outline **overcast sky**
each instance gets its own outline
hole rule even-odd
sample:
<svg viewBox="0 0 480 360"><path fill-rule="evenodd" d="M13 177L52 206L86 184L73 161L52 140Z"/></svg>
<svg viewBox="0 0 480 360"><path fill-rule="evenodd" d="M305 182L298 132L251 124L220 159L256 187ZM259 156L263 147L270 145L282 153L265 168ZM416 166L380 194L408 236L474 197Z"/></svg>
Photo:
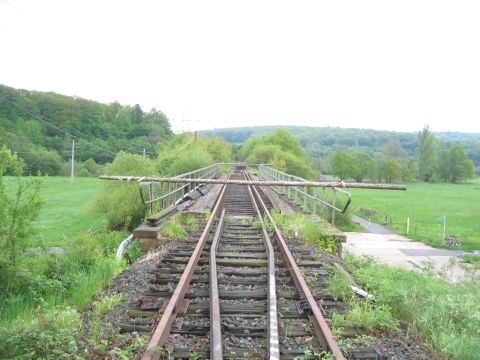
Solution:
<svg viewBox="0 0 480 360"><path fill-rule="evenodd" d="M0 0L0 83L14 87L73 95L104 102L118 101L124 104L140 104L145 111L155 107L166 113L176 131L212 128L263 125L285 125L332 126L418 132L427 122L434 131L457 131L480 132L480 1L403 0L353 1L226 1L138 1Z"/></svg>

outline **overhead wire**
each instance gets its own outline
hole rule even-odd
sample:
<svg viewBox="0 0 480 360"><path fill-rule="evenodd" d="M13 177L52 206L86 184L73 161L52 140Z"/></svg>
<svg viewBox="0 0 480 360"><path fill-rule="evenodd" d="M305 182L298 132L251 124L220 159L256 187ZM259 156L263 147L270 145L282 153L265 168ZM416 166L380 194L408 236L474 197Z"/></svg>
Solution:
<svg viewBox="0 0 480 360"><path fill-rule="evenodd" d="M2 100L17 108L23 112L42 122L51 127L63 133L72 137L73 139L80 140L100 150L104 151L113 155L116 155L116 152L112 151L101 146L95 144L91 142L91 138L98 140L94 136L85 134L85 133L68 125L59 123L42 115L38 114L15 102L1 95L0 96L0 100ZM123 150L129 149L131 150L134 149L129 147L123 148L115 144L107 143L107 145ZM157 154L145 151L144 152L154 156ZM135 152L143 153L143 150L135 150ZM82 135L82 137L72 133L75 132ZM65 130L66 127L69 131ZM88 140L84 139L87 138Z"/></svg>

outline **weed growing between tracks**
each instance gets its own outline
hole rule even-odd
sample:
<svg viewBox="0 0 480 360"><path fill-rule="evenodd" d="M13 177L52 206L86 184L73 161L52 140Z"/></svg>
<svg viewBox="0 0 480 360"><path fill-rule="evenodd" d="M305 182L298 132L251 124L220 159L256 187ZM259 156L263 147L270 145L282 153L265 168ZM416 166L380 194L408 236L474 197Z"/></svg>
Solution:
<svg viewBox="0 0 480 360"><path fill-rule="evenodd" d="M419 273L377 264L370 258L347 256L345 262L348 270L352 273L356 280L365 290L374 295L379 306L387 306L394 316L404 321L408 326L409 333L422 336L427 344L436 351L448 357L461 360L480 359L480 344L478 340L480 333L480 305L478 301L480 290L480 279L477 278L467 282L454 284L450 283L431 272Z"/></svg>
<svg viewBox="0 0 480 360"><path fill-rule="evenodd" d="M197 220L195 216L190 214L181 214L174 217L163 225L161 232L162 235L168 238L173 238L182 237L186 236L188 232L193 233L198 231L198 225Z"/></svg>
<svg viewBox="0 0 480 360"><path fill-rule="evenodd" d="M293 215L283 215L275 210L271 212L275 222L285 236L290 239L295 238L301 238L312 244L316 245L320 249L333 253L337 253L337 244L335 238L329 234L325 233L319 223L299 213L291 214Z"/></svg>

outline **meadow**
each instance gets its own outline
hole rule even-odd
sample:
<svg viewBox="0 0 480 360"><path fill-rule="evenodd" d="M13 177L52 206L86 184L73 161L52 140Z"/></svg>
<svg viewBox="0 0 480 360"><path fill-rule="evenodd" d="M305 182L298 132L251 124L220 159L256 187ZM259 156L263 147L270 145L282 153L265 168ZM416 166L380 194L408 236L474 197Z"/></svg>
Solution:
<svg viewBox="0 0 480 360"><path fill-rule="evenodd" d="M118 245L127 233L106 230L106 216L94 210L94 200L103 190L102 181L96 178L76 178L72 184L69 177L45 177L40 192L44 202L35 225L35 231L31 236L28 243L28 248L40 248L58 246L65 250L64 255L60 256L34 251L26 251L18 261L15 276L6 288L2 288L5 292L0 299L0 327L9 327L18 319L30 323L33 314L40 310L47 312L70 306L81 308L121 270L115 259L114 254ZM16 178L5 177L9 191L13 192L16 187Z"/></svg>
<svg viewBox="0 0 480 360"><path fill-rule="evenodd" d="M455 237L462 243L461 248L467 250L480 249L480 178L463 184L407 183L407 191L349 189L353 196L352 206L355 213L391 228L400 234L406 235L406 225L407 217L410 218L410 232L409 237L437 247L449 247L442 242L443 230L443 223L442 216L446 215L446 233Z"/></svg>
<svg viewBox="0 0 480 360"><path fill-rule="evenodd" d="M105 217L100 214L93 211L94 205L94 200L103 188L101 179L89 177L77 177L72 184L69 177L52 177L46 176L41 189L41 195L45 202L39 214L39 219L34 223L38 233L32 234L30 241L32 246L60 246L64 245L67 239L100 227L106 223ZM15 188L15 178L6 177L5 180L12 192Z"/></svg>

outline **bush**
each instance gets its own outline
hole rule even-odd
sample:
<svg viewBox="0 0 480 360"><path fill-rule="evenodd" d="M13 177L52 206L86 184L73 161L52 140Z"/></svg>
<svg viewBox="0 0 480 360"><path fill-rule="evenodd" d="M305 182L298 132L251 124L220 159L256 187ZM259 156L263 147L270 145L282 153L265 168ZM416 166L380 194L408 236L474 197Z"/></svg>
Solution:
<svg viewBox="0 0 480 360"><path fill-rule="evenodd" d="M83 168L82 168L78 174L79 177L91 177L92 175L87 169Z"/></svg>
<svg viewBox="0 0 480 360"><path fill-rule="evenodd" d="M147 208L141 200L139 193L138 185L130 183L112 182L105 184L105 190L96 200L96 206L97 211L106 213L107 220L109 229L116 230L120 230L125 229L132 230L142 222L147 212ZM120 152L116 157L113 162L105 167L105 174L110 175L141 176L150 176L155 175L154 167L150 159L142 156Z"/></svg>
<svg viewBox="0 0 480 360"><path fill-rule="evenodd" d="M214 163L213 157L206 150L199 148L194 148L187 150L183 151L176 159L174 164L172 164L171 170L172 174L177 175L195 170L201 168L208 166Z"/></svg>
<svg viewBox="0 0 480 360"><path fill-rule="evenodd" d="M75 309L68 307L66 308L55 308L48 310L39 307L33 320L29 323L22 321L15 323L13 327L5 328L0 328L0 358L16 358L20 355L22 359L80 359L78 347L76 330L80 323L80 316Z"/></svg>

